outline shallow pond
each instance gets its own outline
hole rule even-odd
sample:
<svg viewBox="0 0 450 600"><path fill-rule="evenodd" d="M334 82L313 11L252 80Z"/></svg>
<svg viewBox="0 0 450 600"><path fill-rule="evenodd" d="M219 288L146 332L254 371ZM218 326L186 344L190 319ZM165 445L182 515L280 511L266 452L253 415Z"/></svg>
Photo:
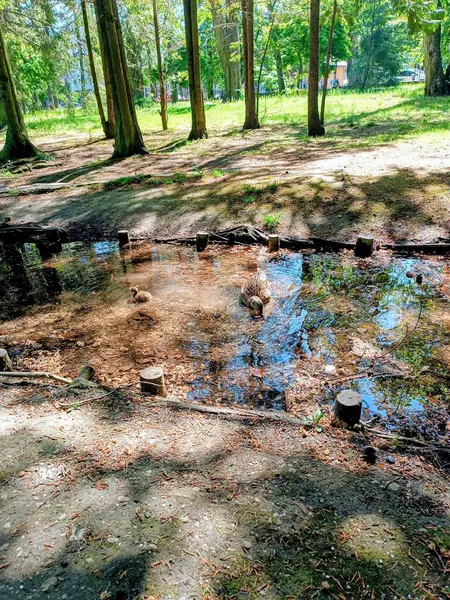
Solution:
<svg viewBox="0 0 450 600"><path fill-rule="evenodd" d="M210 248L199 256L192 248L166 245L143 246L121 254L115 242L65 244L61 253L44 262L36 245L0 249L0 287L2 294L0 310L0 333L19 344L34 338L38 349L59 347L63 365L71 370L85 361L94 362L99 378L110 384L134 381L140 368L152 364L164 365L171 388L183 389L184 397L192 401L229 403L279 409L289 407L299 401L327 402L339 387L353 387L362 394L366 412L387 416L418 413L425 407L442 406L449 400L450 330L449 304L450 270L448 260L399 257L380 252L372 261L357 260L350 254L284 253L269 255L264 248ZM239 302L240 285L258 267L263 269L271 283L273 296L263 320L254 320ZM151 292L154 300L144 305L131 304L129 289L133 284ZM417 274L424 276L421 284L416 281Z"/></svg>

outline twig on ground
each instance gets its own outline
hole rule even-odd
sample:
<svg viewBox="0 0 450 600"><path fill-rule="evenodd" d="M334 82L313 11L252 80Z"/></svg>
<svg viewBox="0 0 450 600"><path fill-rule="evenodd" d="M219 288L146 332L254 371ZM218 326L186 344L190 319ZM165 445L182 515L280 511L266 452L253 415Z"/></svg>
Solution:
<svg viewBox="0 0 450 600"><path fill-rule="evenodd" d="M14 372L0 371L0 377L5 377L28 378L43 378L54 379L54 380L69 384L74 380L62 377L58 375L46 372Z"/></svg>

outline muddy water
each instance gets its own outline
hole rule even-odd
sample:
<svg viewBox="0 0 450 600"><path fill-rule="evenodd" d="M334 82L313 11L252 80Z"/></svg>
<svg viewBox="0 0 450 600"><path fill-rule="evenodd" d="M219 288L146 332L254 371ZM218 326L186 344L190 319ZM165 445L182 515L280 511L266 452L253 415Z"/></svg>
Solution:
<svg viewBox="0 0 450 600"><path fill-rule="evenodd" d="M169 373L178 373L178 384L185 387L187 400L204 402L217 401L277 409L284 408L294 396L324 402L340 387L353 387L362 394L366 412L387 416L419 413L425 407L443 406L449 400L450 329L449 305L450 269L447 260L403 258L381 253L372 261L358 261L348 254L341 255L286 253L272 257L262 248L209 249L200 256L191 248L158 245L120 255L116 243L103 242L91 244L66 244L60 254L44 262L36 245L5 249L0 252L1 333L7 335L18 319L26 327L28 317L70 308L76 316L76 306L89 306L92 322L95 316L106 321L112 313L138 315L131 328L101 342L111 357L122 344L133 375L148 361L163 364ZM263 320L254 320L239 302L239 286L258 266L266 272L274 295ZM129 299L130 284L152 292L154 299L148 309L153 311L154 328L147 331L138 319L146 319ZM90 360L88 335L77 353ZM145 351L129 356L132 343ZM422 285L415 281L418 274L424 276ZM350 378L363 372L364 377Z"/></svg>

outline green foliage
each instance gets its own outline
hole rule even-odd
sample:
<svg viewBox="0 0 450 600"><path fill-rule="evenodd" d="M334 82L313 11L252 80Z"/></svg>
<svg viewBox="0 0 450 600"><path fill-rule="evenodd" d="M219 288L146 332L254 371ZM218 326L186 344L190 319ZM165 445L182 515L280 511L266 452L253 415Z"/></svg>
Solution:
<svg viewBox="0 0 450 600"><path fill-rule="evenodd" d="M279 224L282 217L278 214L269 214L264 216L262 220L264 228L270 233L275 233L278 229Z"/></svg>

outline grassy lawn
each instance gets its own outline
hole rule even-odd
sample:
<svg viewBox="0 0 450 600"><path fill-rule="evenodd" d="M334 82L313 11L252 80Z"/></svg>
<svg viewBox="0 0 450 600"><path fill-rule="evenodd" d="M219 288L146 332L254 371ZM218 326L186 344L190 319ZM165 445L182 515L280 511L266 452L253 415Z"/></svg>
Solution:
<svg viewBox="0 0 450 600"><path fill-rule="evenodd" d="M449 102L447 98L424 98L422 85L411 85L375 91L361 92L343 90L330 92L327 101L327 139L340 138L342 143L354 146L366 146L393 141L401 137L448 130L450 126L449 115ZM33 136L80 134L101 135L97 114L93 107L85 110L81 109L49 111L42 111L25 116L28 127ZM263 126L285 125L300 128L299 135L306 140L306 117L307 103L306 90L294 96L260 98L260 119ZM244 116L244 101L232 103L208 102L206 106L207 123L211 136L228 131L240 131ZM186 101L169 107L169 134L187 132L190 122L190 107ZM140 124L145 134L161 130L157 104L137 110Z"/></svg>

